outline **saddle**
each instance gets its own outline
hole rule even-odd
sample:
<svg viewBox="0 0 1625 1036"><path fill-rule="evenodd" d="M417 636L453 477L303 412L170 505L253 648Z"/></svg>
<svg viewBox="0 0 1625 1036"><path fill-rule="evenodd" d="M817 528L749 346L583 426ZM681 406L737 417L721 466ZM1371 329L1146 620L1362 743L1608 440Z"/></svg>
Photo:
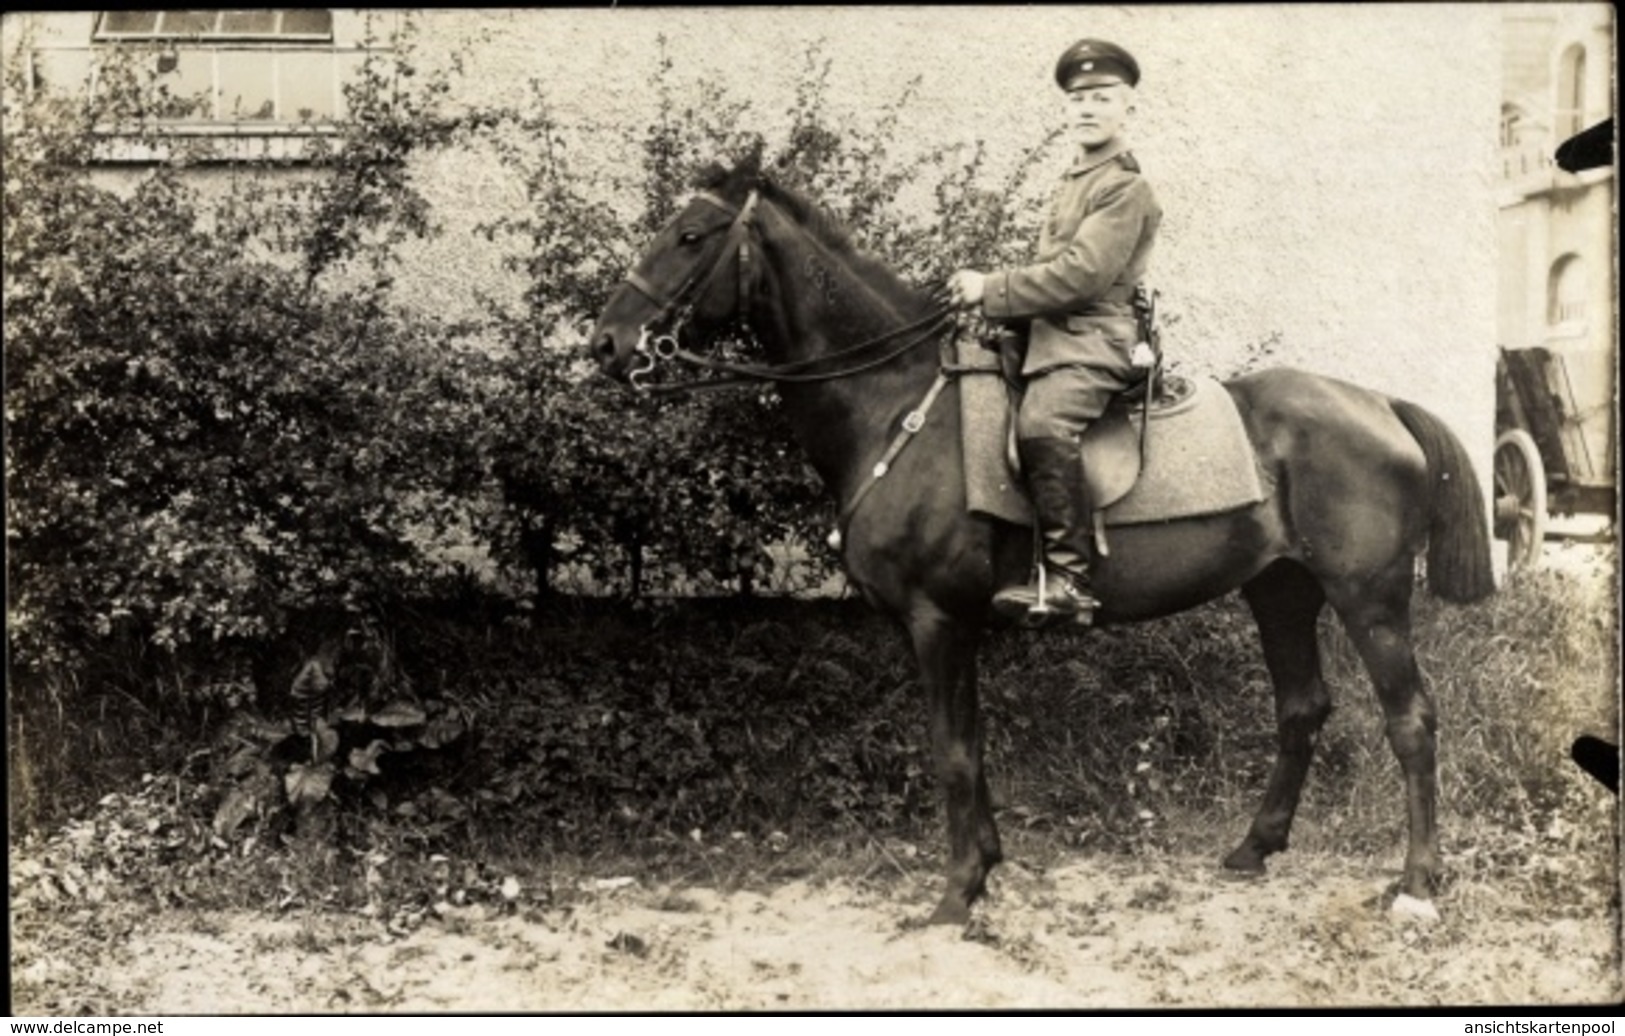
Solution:
<svg viewBox="0 0 1625 1036"><path fill-rule="evenodd" d="M1079 441L1091 503L1097 511L1104 512L1128 495L1140 478L1144 466L1150 420L1171 416L1190 408L1194 401L1195 383L1177 375L1149 378L1119 396L1101 418L1091 424ZM1014 442L1012 421L1011 449Z"/></svg>
<svg viewBox="0 0 1625 1036"><path fill-rule="evenodd" d="M1160 350L1152 367L1144 369L1144 377L1116 396L1102 416L1090 424L1080 441L1087 487L1092 507L1098 515L1128 494L1138 480L1144 461L1146 439L1151 414L1188 404L1194 390L1191 382L1179 376L1163 377ZM1011 401L1006 442L1006 461L1013 474L1022 475L1015 416L1019 408L1022 391L1020 338L1009 331L994 337L1000 367Z"/></svg>
<svg viewBox="0 0 1625 1036"><path fill-rule="evenodd" d="M1103 548L1105 527L1163 521L1229 511L1254 504L1266 497L1267 483L1230 394L1213 378L1189 379L1172 374L1146 379L1118 397L1086 431L1079 446L1095 517L1097 547ZM1020 400L998 358L972 342L962 341L959 346L960 383L961 428L968 510L1017 524L1032 525L1033 515L1015 457L1014 417Z"/></svg>

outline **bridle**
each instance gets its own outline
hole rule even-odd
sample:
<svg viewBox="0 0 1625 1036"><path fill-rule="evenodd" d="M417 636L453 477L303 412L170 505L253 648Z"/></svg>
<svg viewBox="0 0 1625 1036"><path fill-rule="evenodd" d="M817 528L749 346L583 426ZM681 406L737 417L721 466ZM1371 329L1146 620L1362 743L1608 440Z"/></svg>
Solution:
<svg viewBox="0 0 1625 1036"><path fill-rule="evenodd" d="M653 319L641 325L634 350L640 361L627 377L634 390L654 394L682 393L761 382L790 383L826 382L848 377L885 365L956 325L953 309L944 302L940 287L932 296L939 304L923 317L846 348L815 357L776 364L735 363L695 353L682 347L677 337L698 303L718 280L730 255L737 252L736 318L747 327L754 275L751 259L751 237L761 196L758 189L752 189L741 207L712 192L702 191L695 198L732 216L721 247L709 267L698 267L671 292L664 291L634 269L625 281L660 308ZM924 426L929 411L952 377L986 369L961 366L942 360L936 379L920 403L908 413L881 457L839 513L828 543L841 551L846 530L864 499L889 472L900 453ZM660 361L672 360L726 375L688 383L650 385L643 382ZM650 328L669 319L670 327L655 336ZM834 369L818 369L838 361L845 364Z"/></svg>
<svg viewBox="0 0 1625 1036"><path fill-rule="evenodd" d="M656 394L678 393L761 382L804 383L837 380L883 366L934 337L953 323L952 310L944 305L916 320L849 347L819 356L776 364L737 363L695 353L681 346L678 336L699 303L719 279L731 254L737 256L736 317L746 328L755 275L751 249L761 191L752 189L741 207L712 192L703 190L694 197L732 216L722 244L710 266L698 267L674 289L665 291L636 270L628 274L625 282L660 308L654 318L642 324L634 350L639 362L627 377L634 390ZM696 382L656 385L644 382L659 362L672 360L727 375ZM899 345L872 356L875 350L908 335ZM828 371L819 367L846 360L850 364ZM656 334L652 328L668 320L668 329Z"/></svg>
<svg viewBox="0 0 1625 1036"><path fill-rule="evenodd" d="M717 257L709 268L698 267L669 294L653 284L636 269L627 274L626 283L660 307L656 317L641 326L639 339L634 350L644 363L628 376L634 388L648 390L639 380L653 370L656 359L672 359L682 352L677 337L682 327L692 315L698 301L718 278L730 253L738 250L738 287L736 305L739 319L745 320L748 308L750 269L750 233L760 192L752 190L743 207L737 207L710 191L698 193L697 199L722 210L732 218ZM669 330L650 343L650 325L675 317Z"/></svg>

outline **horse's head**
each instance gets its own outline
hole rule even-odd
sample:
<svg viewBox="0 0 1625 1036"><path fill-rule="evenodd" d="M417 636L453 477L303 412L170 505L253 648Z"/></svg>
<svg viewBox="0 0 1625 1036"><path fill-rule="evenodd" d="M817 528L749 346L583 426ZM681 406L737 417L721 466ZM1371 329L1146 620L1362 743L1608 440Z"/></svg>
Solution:
<svg viewBox="0 0 1625 1036"><path fill-rule="evenodd" d="M702 177L700 190L654 238L641 260L609 299L588 342L603 373L636 385L638 377L652 369L655 356L670 358L683 336L712 330L742 314L748 303L752 274L750 239L762 180L758 155L752 155L730 171L715 167Z"/></svg>

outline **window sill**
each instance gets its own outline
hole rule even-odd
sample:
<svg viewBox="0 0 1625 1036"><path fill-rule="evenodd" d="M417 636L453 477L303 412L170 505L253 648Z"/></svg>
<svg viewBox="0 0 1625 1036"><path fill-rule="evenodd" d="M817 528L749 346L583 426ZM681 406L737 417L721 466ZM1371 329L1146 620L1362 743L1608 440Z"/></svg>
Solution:
<svg viewBox="0 0 1625 1036"><path fill-rule="evenodd" d="M1549 324L1545 330L1545 339L1548 343L1583 339L1587 335L1588 326L1585 320L1571 320L1556 324Z"/></svg>
<svg viewBox="0 0 1625 1036"><path fill-rule="evenodd" d="M183 156L188 149L197 148L199 153L193 160L200 165L243 162L303 162L313 159L313 144L319 139L336 137L339 129L330 123L274 124L172 123L126 132L110 129L102 132L94 151L94 160L98 165L151 164L168 162Z"/></svg>

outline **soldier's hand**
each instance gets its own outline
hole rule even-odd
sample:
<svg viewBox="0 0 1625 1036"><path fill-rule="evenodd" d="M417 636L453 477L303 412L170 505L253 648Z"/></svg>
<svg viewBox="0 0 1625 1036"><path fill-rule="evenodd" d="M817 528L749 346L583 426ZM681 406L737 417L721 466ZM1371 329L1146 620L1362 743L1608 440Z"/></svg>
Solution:
<svg viewBox="0 0 1625 1036"><path fill-rule="evenodd" d="M985 275L975 270L961 270L950 276L947 282L950 303L954 308L967 309L979 305L983 299L985 279Z"/></svg>

